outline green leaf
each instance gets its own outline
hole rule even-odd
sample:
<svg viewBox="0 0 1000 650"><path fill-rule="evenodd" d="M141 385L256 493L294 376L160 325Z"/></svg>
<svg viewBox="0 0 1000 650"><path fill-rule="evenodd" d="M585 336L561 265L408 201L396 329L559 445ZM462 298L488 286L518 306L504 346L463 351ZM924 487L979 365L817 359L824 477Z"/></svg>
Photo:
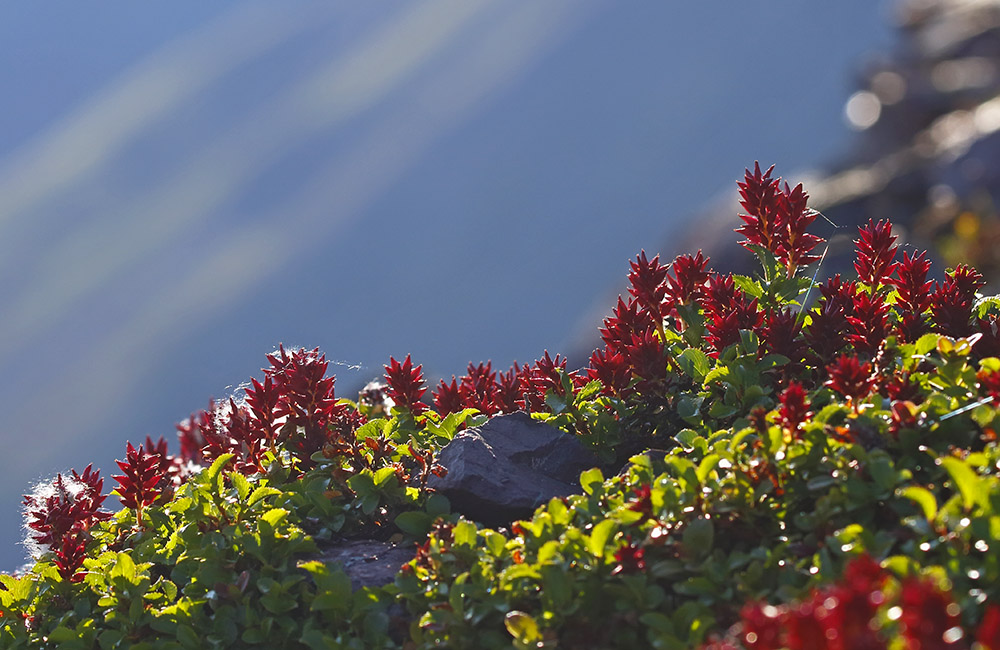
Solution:
<svg viewBox="0 0 1000 650"><path fill-rule="evenodd" d="M434 493L428 497L425 507L427 514L433 517L443 516L449 514L451 510L450 500L442 494L438 493Z"/></svg>
<svg viewBox="0 0 1000 650"><path fill-rule="evenodd" d="M370 437L378 437L384 432L386 423L389 422L384 418L376 418L378 419L371 420L359 427L355 432L355 436L358 442Z"/></svg>
<svg viewBox="0 0 1000 650"><path fill-rule="evenodd" d="M520 611L515 610L507 613L505 617L505 626L509 633L520 643L531 645L537 644L543 639L538 625L534 618L528 614Z"/></svg>
<svg viewBox="0 0 1000 650"><path fill-rule="evenodd" d="M755 253L761 263L765 282L769 284L780 276L780 271L782 268L775 256L771 251L757 244L744 244Z"/></svg>
<svg viewBox="0 0 1000 650"><path fill-rule="evenodd" d="M711 552L714 542L714 525L711 519L700 517L690 521L685 527L682 534L681 546L685 553L691 557L699 558L707 555Z"/></svg>
<svg viewBox="0 0 1000 650"><path fill-rule="evenodd" d="M50 631L47 636L49 641L59 643L64 643L72 640L76 640L78 637L77 632L61 625Z"/></svg>
<svg viewBox="0 0 1000 650"><path fill-rule="evenodd" d="M395 478L395 468L391 466L387 466L379 469L374 473L373 478L376 487L381 488L386 486L391 480Z"/></svg>
<svg viewBox="0 0 1000 650"><path fill-rule="evenodd" d="M255 489L250 495L247 501L247 506L252 506L263 499L275 495L281 494L281 491L273 487L266 486L262 486Z"/></svg>
<svg viewBox="0 0 1000 650"><path fill-rule="evenodd" d="M575 402L576 404L580 404L588 400L599 393L602 387L601 381L595 379L590 381L585 385L576 393Z"/></svg>
<svg viewBox="0 0 1000 650"><path fill-rule="evenodd" d="M223 467L234 457L234 453L228 453L219 455L206 471L206 479L209 485L214 484L220 474Z"/></svg>
<svg viewBox="0 0 1000 650"><path fill-rule="evenodd" d="M453 534L454 544L459 545L472 546L476 545L478 529L474 523L464 520L462 520L455 525L453 529Z"/></svg>
<svg viewBox="0 0 1000 650"><path fill-rule="evenodd" d="M505 549L507 539L501 534L487 529L483 534L485 539L487 549L495 557L500 557Z"/></svg>
<svg viewBox="0 0 1000 650"><path fill-rule="evenodd" d="M127 553L122 552L117 554L116 562L110 573L110 578L120 577L131 583L135 583L137 576L137 568L131 556Z"/></svg>
<svg viewBox="0 0 1000 650"><path fill-rule="evenodd" d="M355 492L359 497L363 497L372 493L375 488L375 484L372 472L368 469L365 469L348 479L347 483L351 490Z"/></svg>
<svg viewBox="0 0 1000 650"><path fill-rule="evenodd" d="M696 381L700 383L709 371L711 366L711 362L708 356L702 351L696 348L686 348L676 359L682 370Z"/></svg>
<svg viewBox="0 0 1000 650"><path fill-rule="evenodd" d="M250 491L250 483L244 475L238 472L232 471L227 474L232 484L236 489L240 501L245 501Z"/></svg>
<svg viewBox="0 0 1000 650"><path fill-rule="evenodd" d="M589 536L587 543L588 550L596 557L603 557L608 540L614 529L616 521L610 519L605 519L594 526Z"/></svg>
<svg viewBox="0 0 1000 650"><path fill-rule="evenodd" d="M581 487L585 493L590 494L593 492L595 484L602 484L604 481L604 476L599 468L592 468L581 473L580 481Z"/></svg>
<svg viewBox="0 0 1000 650"><path fill-rule="evenodd" d="M922 508L925 518L929 521L933 521L937 514L938 509L936 499L932 493L924 487L916 486L911 486L899 491L899 496L913 500Z"/></svg>
<svg viewBox="0 0 1000 650"><path fill-rule="evenodd" d="M289 511L282 508L274 508L261 515L261 519L268 523L271 527L275 527L289 515Z"/></svg>
<svg viewBox="0 0 1000 650"><path fill-rule="evenodd" d="M689 421L697 419L704 397L694 397L687 395L682 395L677 401L676 411L679 416L685 420Z"/></svg>
<svg viewBox="0 0 1000 650"><path fill-rule="evenodd" d="M985 508L989 507L987 484L962 460L952 457L945 457L938 460L948 472L961 495L963 503L963 507L967 510L971 509L973 505L978 504Z"/></svg>
<svg viewBox="0 0 1000 650"><path fill-rule="evenodd" d="M718 454L711 454L703 458L698 467L696 473L699 483L703 483L719 463L721 459Z"/></svg>
<svg viewBox="0 0 1000 650"><path fill-rule="evenodd" d="M424 537L430 529L434 518L425 512L419 511L410 511L402 513L395 518L394 523L403 532L414 537Z"/></svg>
<svg viewBox="0 0 1000 650"><path fill-rule="evenodd" d="M699 435L693 429L685 428L678 432L673 438L686 450L690 450L694 448L694 442L698 439Z"/></svg>
<svg viewBox="0 0 1000 650"><path fill-rule="evenodd" d="M703 385L707 386L709 384L715 381L727 381L730 373L730 368L725 365L717 366L708 373L706 375L703 381Z"/></svg>
<svg viewBox="0 0 1000 650"><path fill-rule="evenodd" d="M914 344L914 353L917 355L924 355L937 347L938 340L941 338L941 334L931 333L927 333L920 337Z"/></svg>
<svg viewBox="0 0 1000 650"><path fill-rule="evenodd" d="M752 297L759 298L764 295L764 289L756 280L744 275L732 274L732 278L736 286L745 293Z"/></svg>

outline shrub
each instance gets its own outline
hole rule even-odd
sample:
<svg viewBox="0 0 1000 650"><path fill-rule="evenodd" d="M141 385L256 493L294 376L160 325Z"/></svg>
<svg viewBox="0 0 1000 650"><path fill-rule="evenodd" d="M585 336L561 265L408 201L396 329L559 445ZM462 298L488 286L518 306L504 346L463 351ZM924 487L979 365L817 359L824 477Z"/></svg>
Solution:
<svg viewBox="0 0 1000 650"><path fill-rule="evenodd" d="M925 253L901 256L889 223L871 221L859 230L855 281L835 276L819 283L823 239L806 231L818 219L801 184L793 189L757 166L740 182L743 246L755 255L762 269L755 277L714 272L701 252L664 264L642 252L630 265L629 290L600 328L603 344L584 369L570 372L559 354L501 371L485 361L429 391L419 365L390 358L384 383L369 384L356 402L338 397L320 351L278 348L244 394L211 406L179 425L180 454L172 457L163 440L128 447L115 492L126 508L114 514L102 510L102 479L91 469L57 478L25 499L27 528L37 550L34 566L21 575L0 575L0 641L4 647L133 648L271 647L350 648L849 648L1000 648L1000 455L996 401L1000 396L998 298L981 298L982 275L962 265L932 283ZM527 519L493 530L461 517L427 483L448 471L435 460L458 430L518 409L579 437L604 463L581 474L580 494L551 500ZM354 537L412 543L416 557L400 569L393 584L354 591L342 569L318 560L317 549Z"/></svg>

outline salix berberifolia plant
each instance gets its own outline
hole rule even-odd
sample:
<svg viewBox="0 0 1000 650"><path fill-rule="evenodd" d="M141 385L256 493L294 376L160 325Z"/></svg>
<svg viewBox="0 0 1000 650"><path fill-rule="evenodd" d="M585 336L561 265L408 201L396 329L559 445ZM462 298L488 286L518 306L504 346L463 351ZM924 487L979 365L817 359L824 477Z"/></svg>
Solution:
<svg viewBox="0 0 1000 650"><path fill-rule="evenodd" d="M172 456L163 440L128 445L114 493L125 507L115 514L103 510L103 480L92 469L59 476L24 499L35 564L17 576L0 576L0 638L4 647L139 648L264 647L363 648L434 647L719 648L969 647L998 648L1000 563L992 542L1000 534L996 405L1000 392L998 301L979 296L984 279L963 265L933 281L926 253L901 255L889 223L871 221L859 229L854 279L822 276L823 238L808 231L820 222L802 186L790 187L757 166L740 181L742 245L761 263L756 276L718 273L700 251L664 264L642 252L630 263L629 288L600 328L602 343L585 368L570 371L560 355L499 371L489 362L470 364L464 375L428 388L420 365L390 357L382 383L373 383L354 401L337 397L325 357L316 350L279 348L245 390L178 425L180 452ZM530 518L493 531L461 518L427 483L446 472L436 457L458 430L520 409L581 438L605 464L582 474L580 494L547 503ZM352 591L345 573L316 556L319 546L359 537L412 543L415 555L390 586Z"/></svg>

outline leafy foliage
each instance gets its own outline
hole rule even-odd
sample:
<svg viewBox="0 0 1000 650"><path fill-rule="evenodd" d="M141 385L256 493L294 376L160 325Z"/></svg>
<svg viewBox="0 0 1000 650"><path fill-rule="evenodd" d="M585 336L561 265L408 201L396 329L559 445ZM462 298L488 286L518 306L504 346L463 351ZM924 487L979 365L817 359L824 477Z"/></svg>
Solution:
<svg viewBox="0 0 1000 650"><path fill-rule="evenodd" d="M1000 354L996 299L978 295L985 281L975 270L961 265L933 283L924 252L899 259L890 223L871 221L859 231L856 281L835 276L818 284L821 237L804 231L816 222L803 187L790 188L756 166L741 182L743 245L762 265L756 277L715 273L700 251L665 265L642 252L630 265L628 299L620 297L600 331L603 344L584 369L571 371L559 355L497 371L488 360L428 392L420 364L389 358L384 383L372 382L355 401L337 397L320 350L279 348L242 395L211 406L178 426L180 454L171 456L164 441L127 448L116 491L126 509L113 514L102 510L102 481L96 472L58 476L25 499L26 526L37 560L23 575L0 575L0 643L3 647L118 648L693 648L1000 648L1000 448L997 444ZM604 464L581 474L579 494L550 500L527 519L493 530L452 512L447 499L430 489L431 477L445 475L437 455L461 429L519 409L572 434L594 450ZM341 567L322 561L321 548L359 538L399 541L415 549L391 585L354 590Z"/></svg>

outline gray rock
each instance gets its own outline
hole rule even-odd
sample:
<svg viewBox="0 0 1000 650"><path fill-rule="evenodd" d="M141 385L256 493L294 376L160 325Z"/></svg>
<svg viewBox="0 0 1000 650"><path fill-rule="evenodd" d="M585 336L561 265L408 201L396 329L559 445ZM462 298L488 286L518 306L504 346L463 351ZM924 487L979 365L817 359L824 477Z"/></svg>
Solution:
<svg viewBox="0 0 1000 650"><path fill-rule="evenodd" d="M352 540L324 549L317 559L327 564L338 564L349 577L354 591L366 587L377 588L393 582L396 575L402 565L413 559L416 549L413 543L402 545L374 540Z"/></svg>
<svg viewBox="0 0 1000 650"><path fill-rule="evenodd" d="M443 449L437 461L449 471L444 478L432 477L428 485L448 497L454 510L471 519L494 526L529 516L534 509L554 497L580 493L579 476L581 472L599 464L597 458L574 437L519 412L492 418L484 425L461 432Z"/></svg>

